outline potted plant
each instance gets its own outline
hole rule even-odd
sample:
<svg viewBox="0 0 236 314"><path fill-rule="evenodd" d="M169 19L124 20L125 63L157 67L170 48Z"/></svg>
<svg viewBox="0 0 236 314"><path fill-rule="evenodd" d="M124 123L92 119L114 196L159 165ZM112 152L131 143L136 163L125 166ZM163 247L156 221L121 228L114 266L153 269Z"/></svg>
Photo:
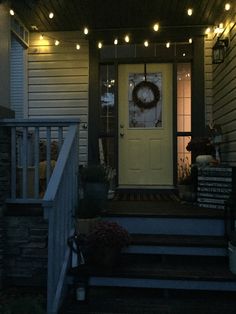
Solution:
<svg viewBox="0 0 236 314"><path fill-rule="evenodd" d="M195 199L194 186L194 182L191 165L190 165L188 157L184 157L186 158L180 158L180 161L178 165L178 191L180 199L187 201L192 201Z"/></svg>
<svg viewBox="0 0 236 314"><path fill-rule="evenodd" d="M192 138L187 145L186 148L187 151L192 152L193 156L196 160L197 163L201 163L206 164L212 161L213 159L212 155L214 152L214 146L211 142L211 140L207 137L195 137L197 138Z"/></svg>
<svg viewBox="0 0 236 314"><path fill-rule="evenodd" d="M93 230L89 234L87 238L87 246L88 260L90 265L98 267L107 268L111 268L118 262L119 258L122 248L129 245L130 241L130 237L128 231L122 227L122 226L115 222L104 221L100 221L96 223Z"/></svg>
<svg viewBox="0 0 236 314"><path fill-rule="evenodd" d="M87 200L93 201L93 202L92 206L96 206L100 208L100 210L102 210L106 203L108 192L109 183L106 168L102 165L89 165L80 168L80 172L81 182L83 189L83 198Z"/></svg>

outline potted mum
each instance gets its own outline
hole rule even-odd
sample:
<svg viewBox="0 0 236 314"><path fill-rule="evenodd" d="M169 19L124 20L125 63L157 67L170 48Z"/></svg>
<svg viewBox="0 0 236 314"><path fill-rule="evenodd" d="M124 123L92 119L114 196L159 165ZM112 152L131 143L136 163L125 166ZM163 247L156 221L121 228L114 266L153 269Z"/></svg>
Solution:
<svg viewBox="0 0 236 314"><path fill-rule="evenodd" d="M112 268L119 260L119 258L122 248L129 245L130 241L130 237L128 231L116 222L102 221L97 222L92 231L88 234L87 241L87 245L88 261L90 265L95 266L101 268Z"/></svg>
<svg viewBox="0 0 236 314"><path fill-rule="evenodd" d="M192 138L188 144L187 143L186 149L187 151L192 152L193 156L197 163L202 163L206 164L213 160L212 154L214 153L214 147L211 141L208 137L195 137L197 138Z"/></svg>

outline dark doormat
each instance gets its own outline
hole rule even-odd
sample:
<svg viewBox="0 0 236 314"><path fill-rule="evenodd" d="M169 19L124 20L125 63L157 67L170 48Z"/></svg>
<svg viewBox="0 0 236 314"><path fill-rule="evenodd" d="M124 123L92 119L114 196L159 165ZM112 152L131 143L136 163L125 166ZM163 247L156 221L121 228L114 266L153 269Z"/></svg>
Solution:
<svg viewBox="0 0 236 314"><path fill-rule="evenodd" d="M117 190L113 199L115 201L149 201L147 202L154 201L180 201L179 197L176 193L172 191L168 192L156 191L136 191L138 190L131 191L121 190Z"/></svg>

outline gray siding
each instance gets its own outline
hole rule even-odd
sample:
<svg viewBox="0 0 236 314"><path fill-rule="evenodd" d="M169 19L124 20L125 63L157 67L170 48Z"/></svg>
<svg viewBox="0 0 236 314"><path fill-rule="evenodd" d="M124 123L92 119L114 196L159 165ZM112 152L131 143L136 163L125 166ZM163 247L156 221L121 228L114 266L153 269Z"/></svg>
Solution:
<svg viewBox="0 0 236 314"><path fill-rule="evenodd" d="M206 36L205 41L205 52L204 56L205 72L205 123L208 124L212 119L212 107L213 103L212 94L212 39Z"/></svg>
<svg viewBox="0 0 236 314"><path fill-rule="evenodd" d="M39 34L35 33L31 34L30 39L30 46L28 52L28 114L29 118L73 118L78 117L81 119L80 142L80 162L83 163L87 162L87 147L88 137L87 130L82 127L84 123L88 123L88 75L89 59L88 42L83 39L77 39L81 36L79 32L62 32L58 33L45 33L43 42L39 40ZM58 46L55 46L52 38L56 38L62 43ZM75 50L75 41L79 41L81 48L80 50Z"/></svg>
<svg viewBox="0 0 236 314"><path fill-rule="evenodd" d="M234 28L230 31L230 43L225 60L222 64L216 65L213 66L213 118L214 122L221 125L223 130L224 136L224 142L221 146L222 156L222 160L236 167L236 27L234 24Z"/></svg>
<svg viewBox="0 0 236 314"><path fill-rule="evenodd" d="M15 117L18 118L23 118L24 116L24 93L25 87L24 89L25 84L24 67L25 66L24 61L24 49L20 43L16 40L14 36L12 36L11 43L11 109L15 111Z"/></svg>

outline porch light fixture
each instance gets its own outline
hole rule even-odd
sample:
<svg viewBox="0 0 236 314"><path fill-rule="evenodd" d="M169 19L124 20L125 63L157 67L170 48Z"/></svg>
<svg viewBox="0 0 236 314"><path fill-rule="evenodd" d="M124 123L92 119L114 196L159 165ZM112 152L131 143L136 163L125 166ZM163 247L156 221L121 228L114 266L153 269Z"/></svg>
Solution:
<svg viewBox="0 0 236 314"><path fill-rule="evenodd" d="M40 40L43 40L44 39L44 35L42 33L40 36Z"/></svg>
<svg viewBox="0 0 236 314"><path fill-rule="evenodd" d="M218 38L214 46L213 45L212 54L213 64L218 64L224 62L225 57L226 53L226 50L229 44L229 40L228 38L222 39Z"/></svg>
<svg viewBox="0 0 236 314"><path fill-rule="evenodd" d="M102 47L102 42L98 42L98 48L101 49Z"/></svg>
<svg viewBox="0 0 236 314"><path fill-rule="evenodd" d="M118 39L116 37L114 40L114 45L117 45L118 43Z"/></svg>
<svg viewBox="0 0 236 314"><path fill-rule="evenodd" d="M54 13L52 12L49 13L49 18L52 19L53 19L54 15Z"/></svg>
<svg viewBox="0 0 236 314"><path fill-rule="evenodd" d="M57 46L61 43L57 40L56 39L54 43L55 45L56 46Z"/></svg>
<svg viewBox="0 0 236 314"><path fill-rule="evenodd" d="M192 44L192 40L193 42L192 38L189 38L189 43Z"/></svg>
<svg viewBox="0 0 236 314"><path fill-rule="evenodd" d="M76 44L76 49L79 50L80 49L80 45L78 44Z"/></svg>
<svg viewBox="0 0 236 314"><path fill-rule="evenodd" d="M13 15L15 14L13 9L9 9L11 10L9 12L11 16L15 16Z"/></svg>
<svg viewBox="0 0 236 314"><path fill-rule="evenodd" d="M149 43L146 39L144 42L144 46L147 47L149 46Z"/></svg>
<svg viewBox="0 0 236 314"><path fill-rule="evenodd" d="M166 44L166 48L170 48L170 42L167 42Z"/></svg>

